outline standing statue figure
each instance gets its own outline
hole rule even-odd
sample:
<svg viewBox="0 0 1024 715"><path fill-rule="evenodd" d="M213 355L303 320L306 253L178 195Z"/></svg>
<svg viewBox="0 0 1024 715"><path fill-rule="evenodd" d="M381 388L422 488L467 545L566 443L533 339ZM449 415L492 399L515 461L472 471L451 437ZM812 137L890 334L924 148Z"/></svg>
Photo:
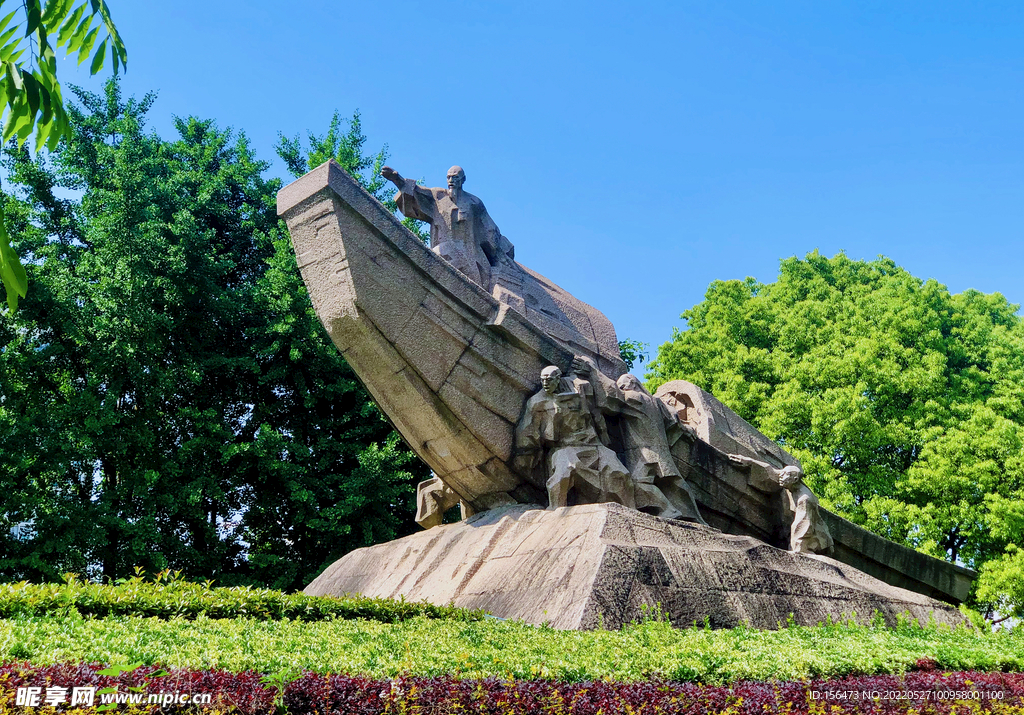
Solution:
<svg viewBox="0 0 1024 715"><path fill-rule="evenodd" d="M464 191L465 173L461 167L452 165L447 174L447 188L428 188L416 184L415 180L404 178L391 167L384 166L380 175L395 184L399 190L395 200L402 214L431 224L431 249L447 260L456 268L487 291L491 289L493 269L514 265L514 246L501 233L479 198Z"/></svg>
<svg viewBox="0 0 1024 715"><path fill-rule="evenodd" d="M635 492L636 508L662 518L687 520L705 524L688 484L680 473L671 453L667 429L673 428L685 435L691 435L693 430L686 425L680 425L677 418L662 401L649 394L636 376L626 373L614 383L585 358L577 357L573 363L573 369L584 378L591 378L599 392L599 404L604 412L620 415L624 460L630 470Z"/></svg>
<svg viewBox="0 0 1024 715"><path fill-rule="evenodd" d="M542 389L527 401L525 412L516 429L516 466L524 473L531 473L542 460L546 467L546 483L550 508L570 506L570 494L574 495L576 503L616 502L630 508L635 508L633 486L627 471L613 451L607 447L607 433L604 420L593 401L593 387L583 379L567 380L557 366L548 366L541 373Z"/></svg>
<svg viewBox="0 0 1024 715"><path fill-rule="evenodd" d="M803 481L803 472L799 466L788 465L780 469L758 460L740 454L731 454L727 456L734 465L750 470L750 484L755 488L768 493L786 490L789 510L793 514L790 530L790 551L798 553L808 553L830 555L834 552L834 541L820 513L818 499Z"/></svg>

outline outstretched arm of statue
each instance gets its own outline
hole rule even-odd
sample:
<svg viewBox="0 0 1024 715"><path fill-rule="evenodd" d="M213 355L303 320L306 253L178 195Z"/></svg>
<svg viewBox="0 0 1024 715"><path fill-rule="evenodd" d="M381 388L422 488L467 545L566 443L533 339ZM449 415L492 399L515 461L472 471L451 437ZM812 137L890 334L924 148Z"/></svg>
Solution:
<svg viewBox="0 0 1024 715"><path fill-rule="evenodd" d="M726 457L733 465L744 468L749 468L756 464L762 464L755 460L744 455L736 454L727 454Z"/></svg>
<svg viewBox="0 0 1024 715"><path fill-rule="evenodd" d="M782 487L779 480L779 476L782 471L763 461L739 454L727 454L727 458L732 464L745 471L749 471L748 484L759 491L771 494L779 492Z"/></svg>
<svg viewBox="0 0 1024 715"><path fill-rule="evenodd" d="M601 372L589 357L575 356L572 362L572 370L581 378L588 381L594 388L594 394L597 407L603 412L609 414L616 414L630 410L621 391L615 382Z"/></svg>
<svg viewBox="0 0 1024 715"><path fill-rule="evenodd" d="M389 166L384 166L381 171L381 176L396 185L399 190L402 190L404 186L405 180L399 173Z"/></svg>
<svg viewBox="0 0 1024 715"><path fill-rule="evenodd" d="M381 176L394 184L398 188L400 193L395 196L397 206L404 216L431 223L434 221L434 200L430 191L417 185L415 181L403 177L396 171L388 166L381 168Z"/></svg>

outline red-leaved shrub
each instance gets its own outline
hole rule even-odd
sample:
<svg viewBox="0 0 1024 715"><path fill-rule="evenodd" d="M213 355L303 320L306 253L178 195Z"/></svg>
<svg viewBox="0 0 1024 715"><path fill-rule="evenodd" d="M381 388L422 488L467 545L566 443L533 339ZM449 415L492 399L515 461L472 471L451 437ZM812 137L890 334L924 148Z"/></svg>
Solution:
<svg viewBox="0 0 1024 715"><path fill-rule="evenodd" d="M805 682L739 682L726 687L654 679L636 682L567 682L536 680L458 679L452 677L376 679L360 676L303 674L285 685L282 694L270 679L253 672L235 673L219 670L160 669L146 665L115 675L99 675L104 665L67 664L39 667L23 664L0 665L0 714L19 712L47 712L45 708L20 708L15 704L18 687L117 687L119 692L164 693L211 693L211 704L181 706L119 705L116 713L175 712L270 714L282 707L287 713L329 715L440 715L459 713L506 715L703 715L707 714L752 715L781 712L793 715L866 715L982 713L1024 713L1024 673L942 672L928 663L905 675L863 676ZM94 707L60 705L56 711L85 714L96 712Z"/></svg>

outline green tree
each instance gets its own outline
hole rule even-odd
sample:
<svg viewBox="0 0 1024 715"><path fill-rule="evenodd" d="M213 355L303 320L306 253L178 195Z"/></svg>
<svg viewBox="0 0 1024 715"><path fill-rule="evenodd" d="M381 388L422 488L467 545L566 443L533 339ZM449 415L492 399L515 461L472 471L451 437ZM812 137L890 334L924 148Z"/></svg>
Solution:
<svg viewBox="0 0 1024 715"><path fill-rule="evenodd" d="M375 155L363 154L363 148L367 139L363 133L360 112L355 110L351 119L347 121L347 131L343 130L340 114L335 110L329 124L328 130L323 136L307 133L309 151L305 150L299 137L289 138L279 133L277 152L293 176L297 178L327 161L333 159L391 212L397 214L398 210L394 197L394 189L380 174L389 156L387 145L383 146ZM421 221L407 217L402 219L402 223L425 243L429 243L429 231Z"/></svg>
<svg viewBox="0 0 1024 715"><path fill-rule="evenodd" d="M1020 568L1020 552L1009 547L1024 542L1024 523L1019 506L1024 498L1024 323L1003 296L969 291L954 295L937 282L917 279L888 259L855 262L840 254L830 259L813 252L804 259L783 259L778 281L764 285L752 279L712 282L703 302L682 314L689 326L661 347L647 377L652 388L672 379L687 379L708 390L802 460L810 483L828 507L886 537L943 558L981 569L983 586ZM978 592L990 605L996 601L992 586Z"/></svg>
<svg viewBox="0 0 1024 715"><path fill-rule="evenodd" d="M177 140L168 142L144 131L144 118L153 98L123 101L116 81L100 96L78 91L84 109L70 109L73 136L47 158L10 147L6 163L19 196L6 198L15 240L37 288L17 313L0 316L0 509L8 528L0 530L0 572L5 578L56 579L66 570L117 578L140 566L152 571L167 567L228 583L265 583L284 588L301 587L343 552L413 530L413 483L427 471L399 441L327 337L305 293L274 199L279 183L260 178L268 166L254 157L245 137L193 118L176 120ZM81 191L81 200L61 198L60 188Z"/></svg>
<svg viewBox="0 0 1024 715"><path fill-rule="evenodd" d="M68 56L77 53L79 65L91 58L90 71L95 75L105 64L108 42L114 76L121 67L126 67L127 53L114 25L104 0L50 0L43 6L39 0L22 0L21 4L0 20L0 62L4 66L0 78L0 119L4 119L2 136L4 142L16 137L20 145L36 131L36 150L45 145L53 150L61 138L70 137L70 129L58 81L55 49L63 49ZM16 310L19 297L25 297L27 290L27 274L11 244L0 203L0 279L4 286L10 310ZM95 45L102 28L105 37Z"/></svg>
<svg viewBox="0 0 1024 715"><path fill-rule="evenodd" d="M3 318L0 401L3 427L0 469L7 519L31 523L34 538L11 544L0 567L7 576L50 580L69 570L117 578L138 565L154 571L168 566L194 575L217 576L241 566L239 537L220 538L233 514L245 507L231 447L240 439L247 412L245 388L255 366L247 333L254 326L252 284L263 272L277 224L272 198L276 186L259 178L266 165L255 161L245 139L195 119L176 121L180 139L169 143L143 131L144 116L154 98L123 102L117 83L110 82L103 97L78 91L85 110L70 109L73 137L46 160L15 149L7 164L25 202L7 201L17 225L13 234L38 288L17 313ZM57 198L59 187L81 190L81 201Z"/></svg>
<svg viewBox="0 0 1024 715"><path fill-rule="evenodd" d="M336 559L351 550L415 532L414 484L430 476L427 467L401 442L322 327L300 277L290 240L284 235L275 242L269 269L258 285L257 308L267 325L252 335L259 366L259 378L253 394L253 409L242 448L243 466L251 496L242 522L242 533L249 544L249 571L257 582L281 589L301 588Z"/></svg>
<svg viewBox="0 0 1024 715"><path fill-rule="evenodd" d="M416 457L387 422L321 326L299 274L291 242L284 236L275 242L275 252L260 290L260 311L270 323L258 340L262 379L253 417L254 494L260 495L251 505L244 520L244 536L251 545L249 561L260 581L282 588L303 586L333 561L350 550L418 531L414 520L414 483L429 477L429 469ZM340 116L336 111L324 136L309 134L309 153L304 152L300 140L280 137L277 151L295 178L333 158L370 193L394 212L397 208L379 172L387 158L386 146L373 156L362 153L366 141L357 110L343 132ZM403 222L425 241L427 236L417 220Z"/></svg>

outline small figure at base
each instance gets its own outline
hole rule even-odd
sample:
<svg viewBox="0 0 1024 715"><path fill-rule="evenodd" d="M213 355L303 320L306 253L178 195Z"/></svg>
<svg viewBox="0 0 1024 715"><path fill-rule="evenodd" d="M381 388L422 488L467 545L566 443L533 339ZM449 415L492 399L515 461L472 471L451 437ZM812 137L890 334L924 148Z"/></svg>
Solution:
<svg viewBox="0 0 1024 715"><path fill-rule="evenodd" d="M438 477L434 475L431 479L420 482L417 486L417 509L415 517L416 523L426 530L442 524L445 513L456 504L460 505L462 519L464 520L475 513L471 506L463 500Z"/></svg>
<svg viewBox="0 0 1024 715"><path fill-rule="evenodd" d="M799 553L810 553L830 555L834 552L834 542L828 529L821 517L818 499L803 481L803 471L798 467L790 465L784 468L779 476L779 483L788 493L790 507L794 514L793 521L791 525L790 550Z"/></svg>
<svg viewBox="0 0 1024 715"><path fill-rule="evenodd" d="M780 469L769 464L740 454L728 454L728 460L735 465L750 471L750 485L763 492L772 493L786 491L789 511L793 514L790 529L789 548L790 552L830 555L834 552L834 542L820 512L818 499L803 481L803 470L797 465L788 465Z"/></svg>

